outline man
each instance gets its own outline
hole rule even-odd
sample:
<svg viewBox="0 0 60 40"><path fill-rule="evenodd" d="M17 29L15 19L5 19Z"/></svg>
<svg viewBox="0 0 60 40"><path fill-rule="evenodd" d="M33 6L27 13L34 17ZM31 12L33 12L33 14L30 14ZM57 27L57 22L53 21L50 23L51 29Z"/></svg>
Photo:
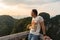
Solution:
<svg viewBox="0 0 60 40"><path fill-rule="evenodd" d="M44 22L44 19L40 16L38 16L38 13L36 9L33 9L31 13L32 19L32 21L30 25L29 26L30 32L28 38L28 40L39 40L40 31L41 27L43 32L44 37L46 34Z"/></svg>

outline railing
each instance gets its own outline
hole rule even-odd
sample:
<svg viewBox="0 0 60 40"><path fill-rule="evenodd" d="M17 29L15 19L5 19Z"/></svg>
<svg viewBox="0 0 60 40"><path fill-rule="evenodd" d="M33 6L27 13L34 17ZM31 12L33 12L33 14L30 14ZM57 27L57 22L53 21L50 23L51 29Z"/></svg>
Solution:
<svg viewBox="0 0 60 40"><path fill-rule="evenodd" d="M0 40L23 40L28 36L26 35L30 32L26 31L24 32L19 33L6 36L0 37Z"/></svg>
<svg viewBox="0 0 60 40"><path fill-rule="evenodd" d="M27 36L29 32L27 31L19 33L18 33L6 36L0 37L0 40L25 40L25 39Z"/></svg>

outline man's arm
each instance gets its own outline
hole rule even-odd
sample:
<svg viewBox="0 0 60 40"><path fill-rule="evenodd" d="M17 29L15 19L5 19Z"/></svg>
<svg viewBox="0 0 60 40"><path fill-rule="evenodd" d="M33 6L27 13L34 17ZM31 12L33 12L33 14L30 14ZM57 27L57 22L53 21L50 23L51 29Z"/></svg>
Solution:
<svg viewBox="0 0 60 40"><path fill-rule="evenodd" d="M27 29L31 29L31 24L28 24L27 27Z"/></svg>
<svg viewBox="0 0 60 40"><path fill-rule="evenodd" d="M27 25L27 29L35 29L36 31L36 25L35 27L36 24L33 20L33 23Z"/></svg>
<svg viewBox="0 0 60 40"><path fill-rule="evenodd" d="M40 22L40 23L43 33L43 35L46 35L46 29L44 23L44 21Z"/></svg>

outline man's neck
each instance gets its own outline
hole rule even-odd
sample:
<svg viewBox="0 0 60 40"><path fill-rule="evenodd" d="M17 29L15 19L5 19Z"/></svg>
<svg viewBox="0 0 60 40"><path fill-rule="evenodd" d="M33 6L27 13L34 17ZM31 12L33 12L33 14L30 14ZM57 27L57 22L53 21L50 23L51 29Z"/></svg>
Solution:
<svg viewBox="0 0 60 40"><path fill-rule="evenodd" d="M34 16L35 19L37 16Z"/></svg>

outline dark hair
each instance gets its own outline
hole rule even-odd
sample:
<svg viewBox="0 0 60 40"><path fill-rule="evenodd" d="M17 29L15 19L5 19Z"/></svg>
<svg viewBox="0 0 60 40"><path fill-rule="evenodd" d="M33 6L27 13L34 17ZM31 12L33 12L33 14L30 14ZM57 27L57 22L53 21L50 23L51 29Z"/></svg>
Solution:
<svg viewBox="0 0 60 40"><path fill-rule="evenodd" d="M36 16L37 16L38 12L36 9L32 9L32 13L33 11Z"/></svg>

